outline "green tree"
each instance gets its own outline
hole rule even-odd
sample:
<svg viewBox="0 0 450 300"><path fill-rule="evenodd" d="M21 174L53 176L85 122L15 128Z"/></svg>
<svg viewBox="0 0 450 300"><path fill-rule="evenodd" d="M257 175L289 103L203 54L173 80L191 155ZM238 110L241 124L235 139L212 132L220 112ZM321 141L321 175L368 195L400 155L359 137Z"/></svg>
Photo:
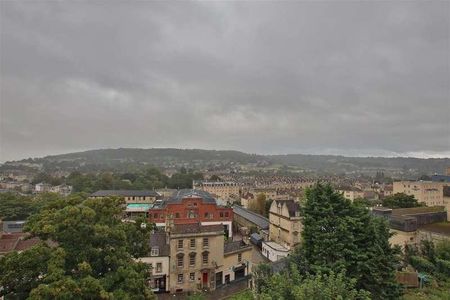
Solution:
<svg viewBox="0 0 450 300"><path fill-rule="evenodd" d="M395 281L395 270L399 260L399 249L391 247L389 243L390 232L387 223L381 218L372 217L366 208L353 204L338 193L333 190L331 186L319 184L306 191L306 200L303 210L303 222L304 228L302 234L303 239L301 251L301 259L295 258L301 270L315 274L328 274L345 272L346 276L356 280L356 287L370 292L372 297L376 299L397 299L401 294L401 290Z"/></svg>
<svg viewBox="0 0 450 300"><path fill-rule="evenodd" d="M416 207L420 206L420 205L414 197L413 195L407 195L403 193L397 193L395 194L387 197L382 200L382 204L384 207L393 208L405 208Z"/></svg>
<svg viewBox="0 0 450 300"><path fill-rule="evenodd" d="M24 220L28 218L32 214L37 212L42 203L42 199L41 196L36 197L28 196L23 196L16 193L10 192L5 193L0 193L0 219L7 220Z"/></svg>
<svg viewBox="0 0 450 300"><path fill-rule="evenodd" d="M355 287L356 283L355 279L348 280L343 272L336 275L333 271L329 274L324 274L308 275L304 277L301 276L295 265L291 265L290 269L268 277L265 284L259 293L257 298L262 299L284 299L307 300L359 299L370 299L370 293L363 290L359 290Z"/></svg>
<svg viewBox="0 0 450 300"><path fill-rule="evenodd" d="M0 291L0 295L29 295L30 299L148 299L153 297L146 283L149 276L149 266L134 261L133 256L137 257L144 251L149 239L149 228L141 228L140 224L134 223L124 223L120 221L121 209L122 202L115 198L89 199L77 195L66 198L51 199L39 212L28 219L26 230L43 241L50 240L57 245L51 248L42 245L23 252L19 254L13 253L0 259L0 278L11 278L15 274L18 281ZM24 258L29 260L38 256L40 252L45 253L37 260L36 265L25 265L23 271L14 269L14 262Z"/></svg>

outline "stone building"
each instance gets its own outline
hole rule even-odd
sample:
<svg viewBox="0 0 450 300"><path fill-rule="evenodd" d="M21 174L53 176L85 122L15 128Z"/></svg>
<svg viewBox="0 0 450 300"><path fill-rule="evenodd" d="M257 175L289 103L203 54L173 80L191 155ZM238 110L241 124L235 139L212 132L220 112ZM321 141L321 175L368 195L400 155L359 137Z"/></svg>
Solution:
<svg viewBox="0 0 450 300"><path fill-rule="evenodd" d="M428 206L437 206L444 205L443 196L443 188L446 184L442 182L422 181L399 181L393 183L393 193L403 193L409 195L413 195L419 203L424 203Z"/></svg>
<svg viewBox="0 0 450 300"><path fill-rule="evenodd" d="M269 212L269 220L270 224L269 229L269 236L270 240L275 242L290 250L295 246L300 243L301 234L303 226L301 217L300 216L300 204L292 200L276 200L272 202Z"/></svg>

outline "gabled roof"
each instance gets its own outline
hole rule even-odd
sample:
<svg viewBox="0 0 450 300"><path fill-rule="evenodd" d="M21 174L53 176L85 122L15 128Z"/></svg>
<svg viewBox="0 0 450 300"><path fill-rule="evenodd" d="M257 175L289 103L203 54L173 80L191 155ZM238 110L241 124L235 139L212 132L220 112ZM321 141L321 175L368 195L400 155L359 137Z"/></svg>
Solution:
<svg viewBox="0 0 450 300"><path fill-rule="evenodd" d="M150 190L100 190L90 195L93 197L111 197L115 196L124 197L134 196L141 197L149 196L152 197L156 197L160 195L154 191Z"/></svg>
<svg viewBox="0 0 450 300"><path fill-rule="evenodd" d="M299 203L294 201L295 200L275 200L277 205L286 205L286 206L288 210L290 218L291 217L296 217L296 212L299 212L300 210L300 205Z"/></svg>

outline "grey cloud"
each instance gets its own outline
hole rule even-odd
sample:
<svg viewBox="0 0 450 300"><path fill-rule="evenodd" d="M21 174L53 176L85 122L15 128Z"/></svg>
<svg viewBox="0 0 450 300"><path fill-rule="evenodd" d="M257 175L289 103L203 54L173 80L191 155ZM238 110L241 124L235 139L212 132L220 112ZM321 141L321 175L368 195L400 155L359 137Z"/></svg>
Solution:
<svg viewBox="0 0 450 300"><path fill-rule="evenodd" d="M450 155L450 69L449 54L450 3L443 1L419 2L196 2L22 2L2 1L1 6L0 74L1 102L1 161L41 155L102 147L184 147L234 149L260 153L321 153L379 155Z"/></svg>

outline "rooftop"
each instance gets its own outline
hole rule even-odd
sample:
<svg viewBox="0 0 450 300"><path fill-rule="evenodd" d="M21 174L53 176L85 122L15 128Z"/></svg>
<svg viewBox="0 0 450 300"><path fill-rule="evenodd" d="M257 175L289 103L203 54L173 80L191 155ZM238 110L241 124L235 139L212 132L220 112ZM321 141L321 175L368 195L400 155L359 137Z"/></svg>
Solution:
<svg viewBox="0 0 450 300"><path fill-rule="evenodd" d="M100 190L90 195L93 197L110 197L117 196L122 197L133 196L144 197L146 196L155 197L160 195L154 191L150 190Z"/></svg>
<svg viewBox="0 0 450 300"><path fill-rule="evenodd" d="M450 222L441 222L439 223L435 223L424 225L419 227L419 230L429 231L430 232L442 234L448 236L450 236Z"/></svg>
<svg viewBox="0 0 450 300"><path fill-rule="evenodd" d="M149 243L150 249L153 247L158 247L159 251L158 257L159 256L169 256L170 252L170 248L168 244L167 245L166 233L163 231L156 231L158 232L154 232L151 234Z"/></svg>
<svg viewBox="0 0 450 300"><path fill-rule="evenodd" d="M191 224L177 224L172 228L171 233L176 234L185 234L196 233L215 232L221 232L225 231L223 225L219 224L215 225L202 225L199 223L195 223Z"/></svg>
<svg viewBox="0 0 450 300"><path fill-rule="evenodd" d="M180 203L184 198L199 198L203 199L203 202L206 203L216 204L216 199L209 193L205 191L200 190L188 189L180 189L182 190L177 190L170 198L165 201L166 204L176 203Z"/></svg>
<svg viewBox="0 0 450 300"><path fill-rule="evenodd" d="M392 215L400 216L401 215L410 215L419 214L432 213L445 211L445 207L443 206L434 206L430 207L419 207L407 208L393 209L392 211Z"/></svg>
<svg viewBox="0 0 450 300"><path fill-rule="evenodd" d="M296 202L293 200L275 200L278 206L279 204L283 205L286 205L289 213L290 218L291 217L296 217L296 212L299 212L300 210L300 204Z"/></svg>
<svg viewBox="0 0 450 300"><path fill-rule="evenodd" d="M251 246L246 244L242 241L231 241L233 242L228 242L224 244L224 254L230 253L238 250L243 249L252 248Z"/></svg>
<svg viewBox="0 0 450 300"><path fill-rule="evenodd" d="M246 219L255 224L259 227L263 229L268 229L269 227L269 220L261 215L244 208L240 206L235 205L234 207L233 205L233 210L234 214L238 215L245 219Z"/></svg>
<svg viewBox="0 0 450 300"><path fill-rule="evenodd" d="M279 251L288 252L289 250L281 245L275 242L269 241L263 241L263 245L264 244L273 249L277 251Z"/></svg>

